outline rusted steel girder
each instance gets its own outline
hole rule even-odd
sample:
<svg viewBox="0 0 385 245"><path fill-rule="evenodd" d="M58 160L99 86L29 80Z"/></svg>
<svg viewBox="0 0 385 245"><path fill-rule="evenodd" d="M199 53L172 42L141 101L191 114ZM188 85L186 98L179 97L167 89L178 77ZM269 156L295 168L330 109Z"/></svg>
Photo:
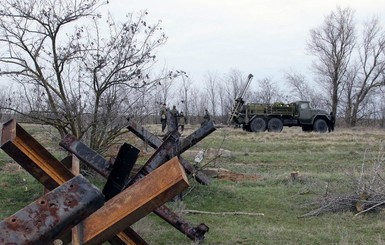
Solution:
<svg viewBox="0 0 385 245"><path fill-rule="evenodd" d="M104 205L104 197L102 193L86 179L80 175L71 179L67 182L48 193L4 220L0 224L0 244L38 244L45 245L57 238L60 234L73 227L92 213Z"/></svg>
<svg viewBox="0 0 385 245"><path fill-rule="evenodd" d="M205 225L201 225L194 227L181 218L167 207L163 205L154 210L155 215L156 214L180 231L188 237L193 240L202 240L205 238L202 234L204 230L208 230L208 227L201 229ZM88 165L94 168L100 167L100 165L103 169L107 169L103 166L107 166L108 162L107 160L104 160L104 164L100 164L92 166L94 164L92 162L88 162L87 159L95 159L93 158L101 159L102 157L96 152L91 149L83 150L83 148L89 148L84 144L82 143L73 136L71 135L66 135L59 144L61 146L68 151L76 156ZM177 152L174 148L178 136L178 132L175 132L169 136L164 143L164 149L162 146L151 158L151 167L144 171L144 175L143 174L135 175L139 177L134 177L135 181L131 180L128 184L122 187L123 189L137 181L145 175L149 172L162 164L166 161L174 156ZM93 155L82 156L86 151L89 155L93 151ZM101 161L97 161L100 163Z"/></svg>
<svg viewBox="0 0 385 245"><path fill-rule="evenodd" d="M182 154L185 151L216 130L212 121L210 121L202 126L187 137L182 140L182 141L178 146L178 155ZM163 141L143 127L139 125L135 122L130 122L127 128L134 134L155 149L157 149L163 142ZM195 179L200 183L206 185L210 183L210 179L201 171L197 170L186 160L181 157L180 158L181 163L185 169L187 174L192 174Z"/></svg>
<svg viewBox="0 0 385 245"><path fill-rule="evenodd" d="M128 180L131 171L138 157L140 151L136 148L130 144L124 143L120 148L117 156L114 162L113 167L109 175L106 183L103 189L103 194L105 195L106 201L110 199L114 196L120 193L123 189L123 187Z"/></svg>
<svg viewBox="0 0 385 245"><path fill-rule="evenodd" d="M189 186L187 178L184 171L177 158L178 157L174 157L158 168L119 194L107 201L105 205L92 215L87 218L81 223L86 229L82 230L83 239L80 243L86 245L93 244L99 244L114 237L116 233L123 230L137 221L181 192Z"/></svg>
<svg viewBox="0 0 385 245"><path fill-rule="evenodd" d="M69 152L77 156L80 160L88 165L97 172L101 175L107 178L112 170L112 164L104 158L104 157L97 153L75 137L69 134L63 138L59 144L61 146Z"/></svg>
<svg viewBox="0 0 385 245"><path fill-rule="evenodd" d="M1 148L41 183L48 189L51 190L70 179L74 176L68 168L67 168L58 160L30 135L13 119L4 124L2 131Z"/></svg>
<svg viewBox="0 0 385 245"><path fill-rule="evenodd" d="M1 148L6 152L32 175L49 190L51 190L76 176L70 171L29 134L14 120L10 120L9 122L5 123L2 132L2 144ZM137 239L139 236L135 231L128 227L120 237L125 237L125 244L145 244L144 239ZM90 158L89 153L91 152L83 151L83 155L89 160L95 159L97 165L104 170L98 172L108 173L103 169L111 169L109 162L102 162L106 160L100 156L91 156L97 158ZM119 236L114 241L120 241ZM119 244L111 242L114 245ZM132 238L130 242L128 238ZM74 229L76 233L76 228L74 228Z"/></svg>
<svg viewBox="0 0 385 245"><path fill-rule="evenodd" d="M182 140L180 145L179 148L179 154L181 154L207 136L216 130L216 129L212 120L210 120L195 131L191 134Z"/></svg>
<svg viewBox="0 0 385 245"><path fill-rule="evenodd" d="M138 172L125 187L126 188L131 185L135 183L142 178L156 169L164 163L168 159L177 156L179 149L177 148L179 145L179 133L176 131L171 131L161 145L158 147L156 151ZM192 240L199 241L203 240L205 234L210 228L203 223L195 227L194 227L182 219L176 214L164 205L154 210L154 213L161 217Z"/></svg>
<svg viewBox="0 0 385 245"><path fill-rule="evenodd" d="M178 152L179 138L180 134L176 131L172 131L168 136L163 142L162 145L159 146L156 151L147 161L141 168L137 173L129 182L124 188L125 188L132 184L138 180L151 172L160 166L164 163L169 159L173 157L177 156Z"/></svg>

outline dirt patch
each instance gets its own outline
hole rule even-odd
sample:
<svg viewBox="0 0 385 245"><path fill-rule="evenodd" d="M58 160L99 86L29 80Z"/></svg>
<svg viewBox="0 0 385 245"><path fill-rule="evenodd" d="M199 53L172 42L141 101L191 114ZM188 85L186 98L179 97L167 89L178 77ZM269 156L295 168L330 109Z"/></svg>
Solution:
<svg viewBox="0 0 385 245"><path fill-rule="evenodd" d="M235 182L248 181L255 181L263 179L263 176L255 174L248 174L233 172L229 170L222 168L208 168L201 171L203 172L207 175L211 177Z"/></svg>

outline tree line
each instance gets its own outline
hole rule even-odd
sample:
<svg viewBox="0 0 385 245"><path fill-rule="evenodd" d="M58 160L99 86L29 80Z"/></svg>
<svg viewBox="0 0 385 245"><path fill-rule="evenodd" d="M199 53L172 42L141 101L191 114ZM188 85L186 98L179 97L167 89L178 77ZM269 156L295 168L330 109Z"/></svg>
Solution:
<svg viewBox="0 0 385 245"><path fill-rule="evenodd" d="M148 12L128 13L124 21L117 22L111 15L101 15L100 10L107 4L100 0L81 0L77 1L51 0L28 1L6 0L0 2L0 76L13 82L10 87L0 89L0 114L14 113L39 123L54 126L61 136L70 133L85 140L93 148L101 151L112 143L126 125L128 117L147 123L158 123L160 106L165 102L169 107L176 105L193 123L197 123L207 108L218 123L225 123L235 99L242 88L250 71L241 71L236 68L221 74L207 72L204 81L198 84L184 70L153 69L157 59L155 52L168 41L160 22L148 23ZM378 18L373 17L364 23L356 23L355 10L338 7L328 15L321 24L310 31L307 49L313 60L312 71L315 77L310 81L302 74L291 71L284 74L283 81L274 81L269 78L257 78L256 86L245 94L244 101L264 103L282 102L286 103L298 100L310 100L314 106L333 112L344 125L352 127L371 121L377 121L383 128L385 119L384 89L385 81L385 31Z"/></svg>

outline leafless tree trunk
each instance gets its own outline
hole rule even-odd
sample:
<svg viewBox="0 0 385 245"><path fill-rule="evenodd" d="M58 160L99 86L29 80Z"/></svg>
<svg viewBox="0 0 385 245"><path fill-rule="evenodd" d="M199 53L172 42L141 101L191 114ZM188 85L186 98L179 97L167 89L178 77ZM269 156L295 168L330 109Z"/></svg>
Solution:
<svg viewBox="0 0 385 245"><path fill-rule="evenodd" d="M191 98L189 103L190 107L190 111L189 116L190 123L198 123L198 121L197 117L201 115L203 109L205 108L201 108L201 98L203 97L201 91L200 92L198 88L192 87L190 90L190 98ZM193 120L193 116L194 118L196 120Z"/></svg>
<svg viewBox="0 0 385 245"><path fill-rule="evenodd" d="M182 104L183 109L182 110L184 114L184 116L188 119L190 115L190 109L191 107L190 102L191 94L190 92L192 83L190 79L186 74L180 76L180 77L182 80L179 91L180 96L180 100Z"/></svg>
<svg viewBox="0 0 385 245"><path fill-rule="evenodd" d="M348 8L342 9L338 7L338 8L325 18L323 25L310 31L311 36L307 46L310 53L315 56L317 60L313 64L314 69L319 78L320 83L330 95L332 111L334 115L337 115L337 109L341 92L344 86L343 82L347 80L344 79L349 63L350 59L356 40L353 20L354 14L353 10Z"/></svg>
<svg viewBox="0 0 385 245"><path fill-rule="evenodd" d="M364 25L362 39L358 47L359 58L355 65L351 70L347 77L346 98L347 101L345 111L346 124L352 127L356 126L358 120L360 115L360 110L362 110L365 105L364 104L373 91L380 87L385 85L385 31L379 24L378 18L373 18L372 20Z"/></svg>
<svg viewBox="0 0 385 245"><path fill-rule="evenodd" d="M226 90L224 83L220 83L219 85L218 83L218 89L217 87L219 100L219 105L221 109L221 114L220 114L222 118L222 123L225 124L227 123L228 117L231 111L227 109L230 107L226 105L226 97L225 88Z"/></svg>
<svg viewBox="0 0 385 245"><path fill-rule="evenodd" d="M210 109L212 115L215 119L216 114L217 106L218 105L217 96L218 79L216 74L211 73L207 73L206 76L206 92L208 96L208 100L211 108Z"/></svg>

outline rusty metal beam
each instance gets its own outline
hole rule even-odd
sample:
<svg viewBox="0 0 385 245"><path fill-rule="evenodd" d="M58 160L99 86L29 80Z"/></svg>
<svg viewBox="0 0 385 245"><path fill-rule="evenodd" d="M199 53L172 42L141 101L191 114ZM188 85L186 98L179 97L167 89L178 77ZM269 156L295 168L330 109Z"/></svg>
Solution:
<svg viewBox="0 0 385 245"><path fill-rule="evenodd" d="M131 185L135 183L142 178L156 169L164 163L168 159L174 157L178 154L179 137L179 133L176 131L171 131L161 145L158 147L156 151L125 187L126 188ZM204 239L204 235L209 229L206 225L202 223L196 227L194 227L181 218L171 210L167 206L163 205L154 210L155 215L156 214L191 239L195 241L200 241Z"/></svg>
<svg viewBox="0 0 385 245"><path fill-rule="evenodd" d="M75 154L80 160L86 163L92 163L90 167L103 176L107 178L112 170L112 166L109 161L108 161L102 156L89 147L72 135L68 134L63 138L59 144L61 146L68 151Z"/></svg>
<svg viewBox="0 0 385 245"><path fill-rule="evenodd" d="M204 230L197 227L194 227L181 218L164 205L154 210L154 213L160 217L173 226L188 237L193 240L203 240L204 236L201 231ZM165 146L160 148L151 158L157 160L151 161L149 169L142 170L141 174L137 175L131 180L124 186L121 188L126 188L140 179L146 175L154 169L162 164L167 160L164 156L171 155L175 155L175 153L169 151L175 151L174 148L175 141L177 140L178 134L177 132L173 132L165 141L166 142L161 141ZM74 147L72 145L79 145L83 144L81 148L88 147L71 135L68 135L58 144L68 151L84 161L84 163L90 166L94 164L91 162L87 162L87 159L101 159L102 157L96 152L91 149L85 150L75 151L80 148ZM93 166L92 168L97 168L100 166L104 166L108 163L106 159L104 164L98 164ZM89 154L86 156L82 156L86 152ZM92 151L92 155L90 154ZM97 161L101 162L100 160Z"/></svg>
<svg viewBox="0 0 385 245"><path fill-rule="evenodd" d="M210 120L192 133L181 141L178 152L179 155L196 144L197 143L216 130L216 129L212 121ZM133 121L132 120L127 127L131 132L155 149L157 149L163 142L163 141L140 125Z"/></svg>
<svg viewBox="0 0 385 245"><path fill-rule="evenodd" d="M71 179L67 182L48 193L4 220L0 224L0 244L39 244L43 245L51 242L61 234L67 230L73 227L92 213L104 205L104 197L101 192L86 179L80 175Z"/></svg>
<svg viewBox="0 0 385 245"><path fill-rule="evenodd" d="M82 244L99 244L111 238L117 233L123 230L134 223L184 190L189 186L186 175L176 156L164 164L116 196L111 199L93 215L91 215L82 222L82 225L87 228L82 231L83 237Z"/></svg>
<svg viewBox="0 0 385 245"><path fill-rule="evenodd" d="M63 138L59 144L61 146L106 178L114 171L113 165L102 156L92 149L87 146L72 135L68 134ZM104 192L108 192L108 188L111 192L111 193L107 195L106 200L108 200L113 197L112 192L116 193L117 188L122 190L123 184L120 188L119 181L116 183L117 178L123 178L125 180L132 168L132 163L136 161L138 151L133 147L127 144L121 147L120 153L115 161L118 167L115 169L120 169L122 175L114 174L110 177L110 181L107 181ZM127 227L124 231L119 233L109 241L112 245L129 244L147 244L134 230L129 227ZM81 235L77 226L74 230L73 240L75 245L80 244ZM134 159L124 159L130 154L134 155Z"/></svg>
<svg viewBox="0 0 385 245"><path fill-rule="evenodd" d="M185 138L184 138L179 147L179 154L181 154L196 144L204 138L216 130L212 120L209 121L196 130L191 134Z"/></svg>
<svg viewBox="0 0 385 245"><path fill-rule="evenodd" d="M120 232L114 237L108 240L108 242L112 245L124 245L128 244L133 245L148 245L148 243L146 241L130 228L129 227L124 230L125 231Z"/></svg>
<svg viewBox="0 0 385 245"><path fill-rule="evenodd" d="M136 148L130 144L124 143L120 148L117 156L115 160L111 171L109 175L106 183L103 189L103 194L105 195L106 201L110 199L114 196L118 194L122 191L125 184L128 181L129 175L138 157L140 151Z"/></svg>
<svg viewBox="0 0 385 245"><path fill-rule="evenodd" d="M14 120L11 120L4 124L2 131L2 144L1 148L32 175L49 190L51 190L69 180L75 176L65 165L60 162L51 154L37 141L30 135ZM86 149L81 151L83 155L88 160L96 159L96 161L101 168L103 173L107 174L110 166L108 162L99 155L89 157L90 149ZM126 237L128 241L131 236L133 236L131 242L126 244L142 244L143 239L137 239L138 235L129 226L125 231L131 231L126 234L121 234L122 237ZM68 159L63 161L64 162L68 161ZM108 169L105 172L104 169ZM74 228L74 229L76 233L76 228ZM114 240L120 240L118 238Z"/></svg>
<svg viewBox="0 0 385 245"><path fill-rule="evenodd" d="M125 187L125 188L130 185L137 181L139 179L143 177L157 168L167 161L167 160L177 156L178 150L175 148L178 146L179 140L179 133L176 131L172 131L174 132L170 132L170 133L160 146L156 149L156 151L147 161Z"/></svg>
<svg viewBox="0 0 385 245"><path fill-rule="evenodd" d="M194 227L188 223L184 221L181 217L176 214L171 210L164 205L154 210L154 212L159 216L162 217L167 217L166 221L184 234L189 238L195 241L203 241L205 237L204 238L205 233L209 231L209 227L203 223L200 224Z"/></svg>
<svg viewBox="0 0 385 245"><path fill-rule="evenodd" d="M197 143L211 133L216 130L212 121L205 124L191 134L181 141L183 142L178 146L178 153L179 155ZM162 145L163 141L143 127L139 125L135 122L130 122L127 128L134 134L155 149L156 149ZM201 171L196 169L186 160L180 157L181 163L185 169L187 174L192 175L198 182L202 184L206 184L206 185L210 183L210 179Z"/></svg>
<svg viewBox="0 0 385 245"><path fill-rule="evenodd" d="M1 148L41 183L48 189L51 190L70 179L74 176L69 169L68 169L29 134L13 119L3 124L1 143Z"/></svg>

